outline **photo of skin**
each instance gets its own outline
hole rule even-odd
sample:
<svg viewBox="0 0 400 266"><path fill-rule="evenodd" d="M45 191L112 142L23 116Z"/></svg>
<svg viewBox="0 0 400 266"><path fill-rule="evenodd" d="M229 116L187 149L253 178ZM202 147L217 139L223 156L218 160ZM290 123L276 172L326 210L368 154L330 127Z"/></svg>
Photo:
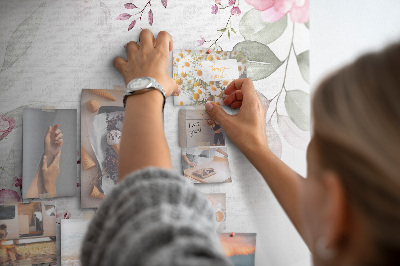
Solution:
<svg viewBox="0 0 400 266"><path fill-rule="evenodd" d="M37 170L35 176L30 185L26 197L29 198L37 198L41 195L47 195L44 197L57 197L57 191L55 185L60 172L60 165L61 149L63 145L63 134L59 128L60 124L56 124L55 126L50 126L44 138L44 152L41 160Z"/></svg>
<svg viewBox="0 0 400 266"><path fill-rule="evenodd" d="M22 195L24 199L45 198L52 198L76 195L77 173L77 120L76 122L77 113L75 109L57 109L49 111L39 109L25 108L23 114L23 164Z"/></svg>

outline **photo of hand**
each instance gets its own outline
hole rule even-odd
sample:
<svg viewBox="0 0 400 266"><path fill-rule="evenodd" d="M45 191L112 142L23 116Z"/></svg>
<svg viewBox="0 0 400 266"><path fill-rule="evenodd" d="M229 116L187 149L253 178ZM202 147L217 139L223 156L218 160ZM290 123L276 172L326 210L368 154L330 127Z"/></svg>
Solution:
<svg viewBox="0 0 400 266"><path fill-rule="evenodd" d="M61 149L63 145L63 134L59 128L60 124L55 124L54 127L50 126L45 136L44 141L44 152L34 178L31 184L27 193L27 198L36 198L40 197L51 198L57 196L56 187L56 182L60 172L60 165Z"/></svg>

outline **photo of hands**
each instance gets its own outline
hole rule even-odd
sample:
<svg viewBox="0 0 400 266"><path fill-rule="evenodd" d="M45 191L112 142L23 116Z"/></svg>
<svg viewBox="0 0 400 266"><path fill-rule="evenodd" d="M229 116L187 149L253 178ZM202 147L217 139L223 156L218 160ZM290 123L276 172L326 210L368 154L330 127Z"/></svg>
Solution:
<svg viewBox="0 0 400 266"><path fill-rule="evenodd" d="M68 196L74 196L76 193L77 174L76 167L76 147L77 127L76 118L77 114L76 110L71 109L48 111L26 108L23 115L23 198L50 198Z"/></svg>

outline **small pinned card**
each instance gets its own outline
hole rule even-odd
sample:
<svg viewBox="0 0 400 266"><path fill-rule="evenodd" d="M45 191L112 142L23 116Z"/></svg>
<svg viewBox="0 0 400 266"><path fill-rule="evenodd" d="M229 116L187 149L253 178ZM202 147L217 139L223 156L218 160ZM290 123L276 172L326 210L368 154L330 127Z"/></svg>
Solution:
<svg viewBox="0 0 400 266"><path fill-rule="evenodd" d="M228 84L235 79L246 78L246 57L242 52L230 51L216 51L198 50L175 50L173 54L173 75L178 85L181 85L182 93L178 96L174 96L174 105L204 105L208 100L223 105L223 99L225 98L224 91Z"/></svg>

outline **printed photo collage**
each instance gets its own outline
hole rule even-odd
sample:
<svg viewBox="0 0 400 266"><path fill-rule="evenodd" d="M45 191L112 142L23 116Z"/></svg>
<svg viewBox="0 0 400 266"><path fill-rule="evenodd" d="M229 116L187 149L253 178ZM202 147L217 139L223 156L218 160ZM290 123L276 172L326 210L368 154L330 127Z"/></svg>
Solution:
<svg viewBox="0 0 400 266"><path fill-rule="evenodd" d="M118 182L118 162L122 125L124 116L123 97L124 89L82 89L80 110L81 128L80 152L77 153L77 109L39 109L25 108L23 112L23 155L22 202L3 202L0 206L0 243L2 252L0 256L0 265L36 264L47 263L53 265L57 265L57 256L61 256L61 265L80 265L79 256L82 241L91 219L79 217L72 217L68 211L60 214L56 212L57 198L75 197L80 189L80 214L85 209L97 209ZM182 90L179 96L174 96L174 105L178 107L179 144L181 148L182 174L195 184L232 182L229 167L229 157L226 145L226 135L221 125L206 112L204 105L208 100L223 105L224 91L227 85L234 79L246 77L246 57L240 52L231 52L196 50L174 50L173 55L173 76ZM224 251L231 258L234 265L242 265L244 261L249 265L254 265L256 234L240 234L220 233L226 230L226 193L205 194L215 210L215 217ZM77 164L80 164L80 184L77 178ZM59 225L61 240L56 238ZM57 254L57 242L60 249Z"/></svg>

